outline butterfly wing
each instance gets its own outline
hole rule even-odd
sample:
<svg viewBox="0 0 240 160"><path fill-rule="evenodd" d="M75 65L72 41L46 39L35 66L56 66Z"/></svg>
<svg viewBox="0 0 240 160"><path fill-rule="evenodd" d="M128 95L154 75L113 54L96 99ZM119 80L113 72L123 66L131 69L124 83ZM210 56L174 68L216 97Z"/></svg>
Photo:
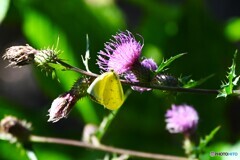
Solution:
<svg viewBox="0 0 240 160"><path fill-rule="evenodd" d="M107 109L111 110L115 110L119 108L123 104L124 100L124 95L122 86L118 76L115 72L110 72L108 77L106 77L106 84L103 93L103 104Z"/></svg>
<svg viewBox="0 0 240 160"><path fill-rule="evenodd" d="M97 77L91 84L87 90L87 92L91 97L92 99L101 104L102 104L103 100L103 94L106 83L106 77L110 75L107 74L108 72L105 73Z"/></svg>
<svg viewBox="0 0 240 160"><path fill-rule="evenodd" d="M123 104L124 100L124 95L121 83L118 76L115 72L111 71L110 72L106 72L101 75L94 80L87 90L87 92L91 97L94 100L98 103L102 105L106 108L110 110L115 110L117 109Z"/></svg>

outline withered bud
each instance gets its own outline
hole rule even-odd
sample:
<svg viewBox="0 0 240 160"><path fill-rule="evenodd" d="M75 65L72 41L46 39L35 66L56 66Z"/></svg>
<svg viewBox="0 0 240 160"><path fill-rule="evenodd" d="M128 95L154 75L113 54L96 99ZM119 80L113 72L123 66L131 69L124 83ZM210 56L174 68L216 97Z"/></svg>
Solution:
<svg viewBox="0 0 240 160"><path fill-rule="evenodd" d="M53 79L54 78L56 73L55 68L54 68L48 63L52 63L57 64L60 60L58 57L60 50L56 50L58 49L53 47L52 48L48 48L41 50L34 49L34 48L29 45L25 45L27 46L13 46L7 49L3 57L4 60L7 60L11 63L6 67L12 66L16 67L20 67L24 65L27 65L33 63L35 64L43 70L45 70L47 74L52 74Z"/></svg>
<svg viewBox="0 0 240 160"><path fill-rule="evenodd" d="M3 136L7 137L6 139L11 141L13 142L17 141L22 143L30 141L29 140L29 139L31 132L31 124L26 122L27 121L17 119L16 117L12 116L6 116L5 118L1 120L0 125L0 130L1 136Z"/></svg>
<svg viewBox="0 0 240 160"><path fill-rule="evenodd" d="M48 122L56 122L58 121L62 118L67 118L67 117L71 110L73 106L74 106L78 99L79 98L72 93L73 92L66 92L61 95L53 101L51 107L48 111L49 113L49 117Z"/></svg>
<svg viewBox="0 0 240 160"><path fill-rule="evenodd" d="M62 94L52 102L51 108L48 110L49 114L48 115L49 117L48 122L56 122L60 120L62 118L67 118L68 115L75 104L79 99L86 96L87 95L86 91L89 85L88 78L84 78L79 78L74 84L70 91L66 92Z"/></svg>
<svg viewBox="0 0 240 160"><path fill-rule="evenodd" d="M20 67L24 65L26 65L34 62L34 58L38 51L38 50L35 49L27 44L26 46L13 46L7 49L3 57L4 60L8 60L10 63L7 67L11 66L15 66Z"/></svg>

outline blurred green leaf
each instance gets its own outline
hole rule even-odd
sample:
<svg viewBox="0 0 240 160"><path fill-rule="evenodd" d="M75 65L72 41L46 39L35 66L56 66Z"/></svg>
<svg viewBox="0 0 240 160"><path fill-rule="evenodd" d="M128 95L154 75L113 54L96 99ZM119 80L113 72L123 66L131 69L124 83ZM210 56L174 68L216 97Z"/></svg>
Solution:
<svg viewBox="0 0 240 160"><path fill-rule="evenodd" d="M36 153L38 156L39 160L43 160L41 159L46 160L71 160L73 159L69 156L56 150L50 150L52 151L41 149L43 148L37 148L39 149L37 153Z"/></svg>
<svg viewBox="0 0 240 160"><path fill-rule="evenodd" d="M0 24L1 24L5 17L7 13L9 7L10 1L11 0L0 0Z"/></svg>
<svg viewBox="0 0 240 160"><path fill-rule="evenodd" d="M95 110L93 110L94 106L91 100L89 99L91 98L82 98L84 99L79 100L76 105L77 109L78 107L78 112L81 113L82 118L84 119L86 123L100 124L99 123L100 121L98 117L95 112Z"/></svg>
<svg viewBox="0 0 240 160"><path fill-rule="evenodd" d="M90 1L86 1L85 0L86 4L95 17L98 22L107 29L111 30L114 29L118 29L125 28L125 23L124 18L122 13L116 5L113 0L100 0L102 1L96 0L92 0ZM109 25L106 25L107 24ZM120 27L122 28L119 28Z"/></svg>
<svg viewBox="0 0 240 160"><path fill-rule="evenodd" d="M146 57L150 57L158 64L160 64L162 59L163 59L163 54L161 50L158 46L151 44L144 44L143 51L142 51L144 56Z"/></svg>
<svg viewBox="0 0 240 160"><path fill-rule="evenodd" d="M17 106L19 107L15 107L18 105L14 104L13 104L9 102L8 101L1 98L0 99L0 119L7 115L12 115L18 117L25 117L21 110L20 111L21 107Z"/></svg>
<svg viewBox="0 0 240 160"><path fill-rule="evenodd" d="M1 153L0 157L5 160L29 160L27 156L21 146L17 146L16 144L11 144L10 142L6 141L4 141L0 140L0 153Z"/></svg>
<svg viewBox="0 0 240 160"><path fill-rule="evenodd" d="M231 19L227 24L225 28L225 33L226 35L231 41L235 42L240 40L240 18L234 18L236 19Z"/></svg>
<svg viewBox="0 0 240 160"><path fill-rule="evenodd" d="M240 141L236 142L238 143L233 144L220 142L208 148L207 152L205 154L206 158L208 156L210 160L233 160L237 159L238 160L239 156L240 146ZM220 153L222 152L230 154L227 156L215 156L211 157L209 156L210 152L216 152Z"/></svg>
<svg viewBox="0 0 240 160"><path fill-rule="evenodd" d="M64 51L59 55L59 58L64 60L66 62L74 66L79 66L77 65L81 62L80 58L78 61L75 57L74 54L71 49L71 45L68 43L67 38L64 33L61 29L57 27L57 25L50 21L47 17L40 13L32 10L26 10L26 12L24 15L24 32L27 37L38 49L43 47L50 46L54 41L56 42L59 35L60 39L58 46L58 50ZM68 91L71 87L75 81L80 75L77 73L70 71L63 71L59 70L61 71L57 71L57 76L61 83L61 85L65 91ZM97 121L97 116L94 110L95 109L90 106L88 108L88 112L84 111L80 105L77 105L76 109L77 108L80 113L87 115L83 115L84 121L88 123ZM54 88L58 88L56 85L57 81L51 80L52 79L47 79L48 82L46 84L46 78L41 78L39 75L40 82L45 83L41 85L45 88L47 92L53 92ZM61 93L56 93L59 94Z"/></svg>

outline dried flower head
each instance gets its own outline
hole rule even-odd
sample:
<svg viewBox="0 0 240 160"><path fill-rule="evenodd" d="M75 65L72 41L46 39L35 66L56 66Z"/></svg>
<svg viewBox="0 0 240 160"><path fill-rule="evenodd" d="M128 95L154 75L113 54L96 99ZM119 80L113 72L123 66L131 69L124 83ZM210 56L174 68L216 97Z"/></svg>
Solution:
<svg viewBox="0 0 240 160"><path fill-rule="evenodd" d="M98 64L100 69L107 71L114 70L117 74L121 74L132 69L133 66L137 63L138 63L141 52L143 46L142 46L139 41L138 43L132 33L128 31L125 32L121 32L114 36L113 35L114 40L110 40L110 42L105 43L105 51L101 51L99 52L97 64Z"/></svg>
<svg viewBox="0 0 240 160"><path fill-rule="evenodd" d="M29 64L34 62L34 58L38 51L32 47L28 45L24 46L13 46L7 49L3 57L4 60L7 60L11 63L7 66L14 66L21 67L21 66Z"/></svg>
<svg viewBox="0 0 240 160"><path fill-rule="evenodd" d="M62 94L53 101L51 107L48 112L49 112L49 117L48 122L56 122L63 118L67 118L68 115L77 101L81 98L87 95L87 93L86 91L89 85L89 80L86 78L79 78L78 81L76 81L70 91L67 92Z"/></svg>
<svg viewBox="0 0 240 160"><path fill-rule="evenodd" d="M172 108L167 111L166 116L165 114L166 119L167 127L166 125L167 130L171 133L183 133L187 135L192 133L196 128L198 123L199 118L197 113L195 109L191 106L185 104L183 105L178 105L180 106L174 105L172 105Z"/></svg>
<svg viewBox="0 0 240 160"><path fill-rule="evenodd" d="M49 64L51 63L58 64L60 60L58 57L60 51L55 48L54 47L41 50L34 49L34 48L29 45L25 45L27 46L13 46L7 49L3 57L4 60L7 60L11 63L7 66L15 66L19 67L33 63L35 64L43 70L45 70L47 74L52 74L53 78L54 77L56 73L55 68L54 68Z"/></svg>
<svg viewBox="0 0 240 160"><path fill-rule="evenodd" d="M11 116L6 116L5 118L1 120L0 125L0 134L2 139L8 140L12 142L17 142L15 141L22 142L27 142L31 133L31 124L26 122L27 121L20 120L15 117Z"/></svg>

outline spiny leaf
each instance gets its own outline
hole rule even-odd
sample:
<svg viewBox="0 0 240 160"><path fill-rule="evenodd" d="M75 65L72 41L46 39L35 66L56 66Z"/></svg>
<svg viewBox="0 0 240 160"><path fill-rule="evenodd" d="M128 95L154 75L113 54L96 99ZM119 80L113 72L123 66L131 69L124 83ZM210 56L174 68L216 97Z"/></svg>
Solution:
<svg viewBox="0 0 240 160"><path fill-rule="evenodd" d="M175 60L181 57L187 53L182 53L180 54L179 54L175 56L171 57L167 60L165 62L163 59L162 63L161 63L156 71L156 73L158 73L162 71L163 71L164 68L168 66Z"/></svg>
<svg viewBox="0 0 240 160"><path fill-rule="evenodd" d="M235 71L236 67L236 62L237 50L234 55L233 61L231 67L229 67L230 72L229 70L227 77L226 75L228 82L223 82L221 86L220 85L221 89L220 92L217 96L217 98L222 97L227 97L227 96L232 94L233 92L233 87L237 85L238 82L240 77L236 75Z"/></svg>
<svg viewBox="0 0 240 160"><path fill-rule="evenodd" d="M210 132L210 134L206 135L205 138L201 138L198 146L195 151L197 154L203 153L206 147L210 141L214 138L215 134L219 131L220 127L219 125L218 127L217 127Z"/></svg>
<svg viewBox="0 0 240 160"><path fill-rule="evenodd" d="M200 141L199 146L198 145L199 149L201 149L201 150L205 148L210 141L214 138L215 134L219 131L221 127L219 126L217 127L213 130L212 130L208 136L207 134L203 140L201 137Z"/></svg>

